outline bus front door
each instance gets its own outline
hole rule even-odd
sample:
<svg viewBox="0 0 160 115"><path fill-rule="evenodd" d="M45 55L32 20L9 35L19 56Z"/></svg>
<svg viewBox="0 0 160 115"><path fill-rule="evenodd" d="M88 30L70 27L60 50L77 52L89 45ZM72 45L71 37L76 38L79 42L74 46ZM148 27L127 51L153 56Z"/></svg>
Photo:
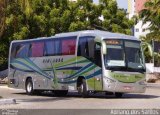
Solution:
<svg viewBox="0 0 160 115"><path fill-rule="evenodd" d="M103 89L102 85L103 87L103 83L102 79L103 81L102 74L102 68L101 53L101 45L97 43L95 45L94 58L95 62L94 60L96 66L94 75L95 77L94 82L95 86L95 90L98 90L99 91Z"/></svg>

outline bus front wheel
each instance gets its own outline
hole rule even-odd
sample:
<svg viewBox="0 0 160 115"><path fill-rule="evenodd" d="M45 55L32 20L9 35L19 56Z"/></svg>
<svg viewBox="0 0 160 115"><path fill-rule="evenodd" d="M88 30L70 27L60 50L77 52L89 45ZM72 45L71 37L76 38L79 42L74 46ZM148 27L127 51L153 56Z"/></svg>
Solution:
<svg viewBox="0 0 160 115"><path fill-rule="evenodd" d="M26 93L29 95L33 95L34 92L32 79L28 79L26 82L26 87L25 85Z"/></svg>
<svg viewBox="0 0 160 115"><path fill-rule="evenodd" d="M80 86L78 89L78 91L82 96L84 98L88 97L88 93L87 89L86 80L84 79L83 78Z"/></svg>

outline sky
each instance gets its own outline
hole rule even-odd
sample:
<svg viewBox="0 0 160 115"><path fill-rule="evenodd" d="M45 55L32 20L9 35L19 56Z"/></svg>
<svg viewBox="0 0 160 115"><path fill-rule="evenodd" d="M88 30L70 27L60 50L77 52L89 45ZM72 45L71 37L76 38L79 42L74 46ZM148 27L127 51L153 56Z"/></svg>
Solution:
<svg viewBox="0 0 160 115"><path fill-rule="evenodd" d="M127 6L128 3L128 0L116 0L120 9L121 8L127 9L128 4ZM92 0L96 3L98 3L99 0Z"/></svg>

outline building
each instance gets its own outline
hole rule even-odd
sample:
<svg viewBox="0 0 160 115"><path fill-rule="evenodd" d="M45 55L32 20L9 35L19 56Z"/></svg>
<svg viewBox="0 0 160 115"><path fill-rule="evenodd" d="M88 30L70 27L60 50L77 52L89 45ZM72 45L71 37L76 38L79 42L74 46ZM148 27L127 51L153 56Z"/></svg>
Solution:
<svg viewBox="0 0 160 115"><path fill-rule="evenodd" d="M128 10L127 10L129 14L138 14L141 10L145 8L144 5L147 0L128 0Z"/></svg>
<svg viewBox="0 0 160 115"><path fill-rule="evenodd" d="M128 9L127 10L129 19L131 19L135 14L135 0L128 0Z"/></svg>
<svg viewBox="0 0 160 115"><path fill-rule="evenodd" d="M134 0L135 2L135 12L138 13L143 9L145 8L144 5L147 0Z"/></svg>
<svg viewBox="0 0 160 115"><path fill-rule="evenodd" d="M148 30L150 23L151 22L148 22L145 24L144 25L142 20L140 20L134 27L134 36L138 38L142 37L140 36L146 36L149 32L150 34L150 30Z"/></svg>
<svg viewBox="0 0 160 115"><path fill-rule="evenodd" d="M131 19L134 15L138 15L138 14L141 10L145 8L144 5L147 0L128 0L128 11L127 9L129 19ZM133 35L138 38L140 38L142 36L146 36L146 34L147 34L151 31L148 30L150 23L151 22L148 22L145 24L144 25L142 20L141 20L134 26L133 31Z"/></svg>

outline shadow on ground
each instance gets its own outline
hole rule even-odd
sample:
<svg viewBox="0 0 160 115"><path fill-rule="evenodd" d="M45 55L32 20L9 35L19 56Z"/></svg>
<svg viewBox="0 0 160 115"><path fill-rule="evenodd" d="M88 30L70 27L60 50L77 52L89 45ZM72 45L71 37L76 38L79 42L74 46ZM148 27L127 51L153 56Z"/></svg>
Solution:
<svg viewBox="0 0 160 115"><path fill-rule="evenodd" d="M121 98L117 98L113 95L106 95L103 93L90 94L89 97L85 98L82 98L82 96L76 92L70 92L65 96L58 97L53 94L54 93L47 92L41 93L43 94L28 96L25 92L23 93L15 93L13 94L26 96L29 98L21 99L20 99L21 101L26 102L48 102L53 101L51 102L55 101L66 100L70 100L74 98L79 98L86 99L90 98L105 99L147 99L158 98L160 97L155 95L141 94L124 94Z"/></svg>

